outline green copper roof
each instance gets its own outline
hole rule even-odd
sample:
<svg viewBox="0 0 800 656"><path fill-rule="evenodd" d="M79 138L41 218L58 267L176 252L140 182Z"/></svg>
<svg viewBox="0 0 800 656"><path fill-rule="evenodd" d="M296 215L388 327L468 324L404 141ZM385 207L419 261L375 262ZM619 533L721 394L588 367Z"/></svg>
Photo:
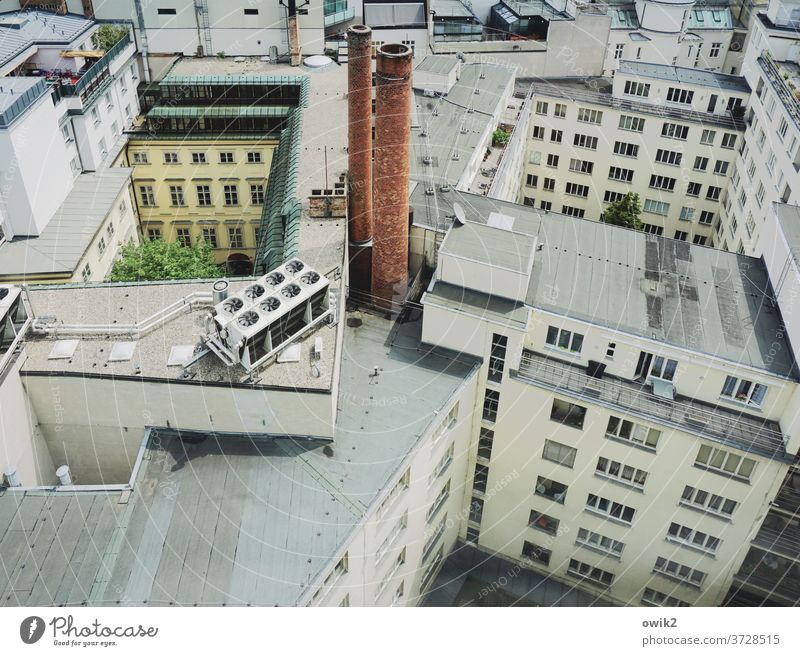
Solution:
<svg viewBox="0 0 800 656"><path fill-rule="evenodd" d="M223 85L256 86L272 84L285 85L298 85L307 84L307 76L283 75L267 75L249 74L247 75L169 75L160 82L161 85Z"/></svg>
<svg viewBox="0 0 800 656"><path fill-rule="evenodd" d="M148 118L222 118L288 116L294 108L286 106L224 106L219 105L210 107L180 107L156 106L147 113Z"/></svg>

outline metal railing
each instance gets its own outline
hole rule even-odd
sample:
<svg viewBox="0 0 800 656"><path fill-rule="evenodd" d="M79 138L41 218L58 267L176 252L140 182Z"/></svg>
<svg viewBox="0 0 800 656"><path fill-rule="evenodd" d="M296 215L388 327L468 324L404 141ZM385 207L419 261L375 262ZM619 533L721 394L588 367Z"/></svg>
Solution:
<svg viewBox="0 0 800 656"><path fill-rule="evenodd" d="M800 129L800 103L784 79L777 64L772 57L769 52L765 51L758 61L765 75L770 81L772 85L785 107L787 111L794 121L796 126Z"/></svg>
<svg viewBox="0 0 800 656"><path fill-rule="evenodd" d="M777 423L684 397L673 400L654 395L642 384L608 376L601 379L588 376L583 369L525 350L522 356L518 372L512 372L517 378L561 392L573 397L621 409L625 415L634 415L663 424L743 450L771 458L785 459L784 438Z"/></svg>
<svg viewBox="0 0 800 656"><path fill-rule="evenodd" d="M783 529L779 529L762 526L753 540L753 544L768 550L788 557L794 559L800 558L800 530L792 527L787 524Z"/></svg>
<svg viewBox="0 0 800 656"><path fill-rule="evenodd" d="M326 14L324 18L324 26L328 27L342 23L353 19L355 15L355 11L354 7L350 7L342 11L338 11L330 14Z"/></svg>

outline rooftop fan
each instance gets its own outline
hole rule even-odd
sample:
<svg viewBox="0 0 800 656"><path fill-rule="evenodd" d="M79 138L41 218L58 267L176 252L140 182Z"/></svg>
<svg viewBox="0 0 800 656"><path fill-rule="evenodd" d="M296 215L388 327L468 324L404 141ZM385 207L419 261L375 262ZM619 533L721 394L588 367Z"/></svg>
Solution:
<svg viewBox="0 0 800 656"><path fill-rule="evenodd" d="M313 271L309 271L301 277L301 282L308 285L312 285L316 283L320 280L320 275Z"/></svg>
<svg viewBox="0 0 800 656"><path fill-rule="evenodd" d="M256 312L252 311L245 312L237 318L237 323L242 327L249 327L255 325L259 320L259 316Z"/></svg>
<svg viewBox="0 0 800 656"><path fill-rule="evenodd" d="M295 284L291 284L284 287L281 291L281 293L284 297L291 298L298 296L301 292L301 288Z"/></svg>
<svg viewBox="0 0 800 656"><path fill-rule="evenodd" d="M269 285L274 287L280 284L285 280L285 276L281 273L275 272L268 275L265 280Z"/></svg>
<svg viewBox="0 0 800 656"><path fill-rule="evenodd" d="M248 299L254 300L262 296L265 292L265 288L258 284L254 284L249 287L245 289L244 294Z"/></svg>
<svg viewBox="0 0 800 656"><path fill-rule="evenodd" d="M286 271L293 274L300 272L304 268L304 264L298 260L293 260L289 262L285 265Z"/></svg>
<svg viewBox="0 0 800 656"><path fill-rule="evenodd" d="M239 310L243 307L243 302L240 298L236 297L231 297L225 301L222 306L222 309L229 314L233 314Z"/></svg>
<svg viewBox="0 0 800 656"><path fill-rule="evenodd" d="M260 306L262 310L269 312L276 310L281 304L279 299L275 297L268 297Z"/></svg>

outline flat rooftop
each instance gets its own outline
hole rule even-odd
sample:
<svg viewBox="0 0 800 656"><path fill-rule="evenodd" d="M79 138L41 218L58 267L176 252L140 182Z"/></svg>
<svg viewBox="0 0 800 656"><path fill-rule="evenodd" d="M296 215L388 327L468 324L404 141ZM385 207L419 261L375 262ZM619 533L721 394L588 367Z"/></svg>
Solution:
<svg viewBox="0 0 800 656"><path fill-rule="evenodd" d="M31 47L37 45L68 45L80 37L89 35L96 22L76 14L59 14L38 10L0 12L0 67L13 63L14 59Z"/></svg>
<svg viewBox="0 0 800 656"><path fill-rule="evenodd" d="M492 211L513 217L512 231L536 236L543 249L536 252L526 302L529 306L609 328L763 370L777 376L797 379L797 369L774 298L765 266L761 260L714 249L505 202L454 191L427 196L418 186L411 195L415 224L433 230L452 224L454 202L460 203L469 222L486 223Z"/></svg>
<svg viewBox="0 0 800 656"><path fill-rule="evenodd" d="M125 188L133 172L132 168L115 167L92 173L84 173L75 178L74 186L39 236L17 238L0 245L0 279L7 277L15 279L25 276L32 277L38 275L72 275L103 222L114 206L116 200Z"/></svg>
<svg viewBox="0 0 800 656"><path fill-rule="evenodd" d="M715 89L746 93L750 93L750 88L744 77L719 73L695 68L691 68L627 60L623 60L619 62L617 74L630 75L638 77L664 80L678 84L685 84L711 87Z"/></svg>
<svg viewBox="0 0 800 656"><path fill-rule="evenodd" d="M420 345L421 318L398 324L370 314L349 313L352 326L345 329L336 433L331 454L321 443L284 438L257 441L243 437L161 432L150 437L134 489L125 504L118 493L7 492L0 499L0 604L9 605L260 605L293 605L299 603L311 584L340 552L366 512L404 464L406 457L462 383L477 371L478 362ZM371 376L376 366L381 370L378 377Z"/></svg>

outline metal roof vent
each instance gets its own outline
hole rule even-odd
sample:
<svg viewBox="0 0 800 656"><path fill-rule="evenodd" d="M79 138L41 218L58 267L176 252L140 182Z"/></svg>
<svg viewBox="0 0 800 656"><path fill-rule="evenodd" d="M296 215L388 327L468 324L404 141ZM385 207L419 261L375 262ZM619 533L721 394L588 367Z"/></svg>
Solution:
<svg viewBox="0 0 800 656"><path fill-rule="evenodd" d="M266 276L264 280L266 283L272 287L276 287L285 281L285 277L282 273L278 272L273 272Z"/></svg>
<svg viewBox="0 0 800 656"><path fill-rule="evenodd" d="M267 312L272 312L278 309L282 305L279 299L273 296L267 298L260 305L260 310Z"/></svg>
<svg viewBox="0 0 800 656"><path fill-rule="evenodd" d="M239 315L236 319L238 325L244 328L248 328L257 324L260 319L259 313L249 310Z"/></svg>
<svg viewBox="0 0 800 656"><path fill-rule="evenodd" d="M301 289L298 285L294 284L289 284L281 289L281 295L287 298L293 298L297 296L301 293Z"/></svg>
<svg viewBox="0 0 800 656"><path fill-rule="evenodd" d="M243 307L244 303L239 297L233 296L224 301L221 306L223 311L228 314L233 315Z"/></svg>
<svg viewBox="0 0 800 656"><path fill-rule="evenodd" d="M79 343L79 340L57 340L55 343L47 359L68 359L73 357Z"/></svg>
<svg viewBox="0 0 800 656"><path fill-rule="evenodd" d="M287 272L291 274L296 274L303 270L305 266L300 260L291 260L284 267Z"/></svg>
<svg viewBox="0 0 800 656"><path fill-rule="evenodd" d="M127 341L125 342L115 342L112 346L108 359L109 362L118 362L131 360L137 343L133 341Z"/></svg>
<svg viewBox="0 0 800 656"><path fill-rule="evenodd" d="M265 289L262 285L258 284L254 284L245 289L243 293L245 297L252 301L254 301L260 297L265 293Z"/></svg>
<svg viewBox="0 0 800 656"><path fill-rule="evenodd" d="M430 186L425 189L425 194L431 196L435 195L435 188L432 186Z"/></svg>
<svg viewBox="0 0 800 656"><path fill-rule="evenodd" d="M320 280L320 276L317 272L313 271L309 271L303 275L300 279L301 283L307 285L311 285L315 284Z"/></svg>

